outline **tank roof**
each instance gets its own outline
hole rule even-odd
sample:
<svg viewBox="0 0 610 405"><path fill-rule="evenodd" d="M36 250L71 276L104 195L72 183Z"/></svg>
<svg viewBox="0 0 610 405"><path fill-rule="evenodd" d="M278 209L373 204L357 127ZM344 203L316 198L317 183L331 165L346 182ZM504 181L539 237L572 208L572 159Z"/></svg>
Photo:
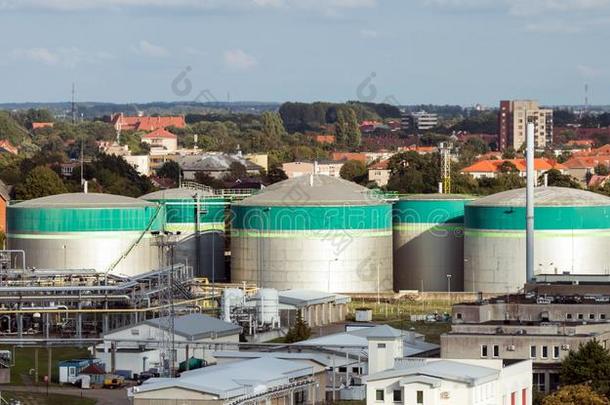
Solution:
<svg viewBox="0 0 610 405"><path fill-rule="evenodd" d="M19 208L96 208L119 207L139 207L154 206L154 203L152 203L134 198L117 195L101 193L65 193L38 198L21 202L10 207Z"/></svg>
<svg viewBox="0 0 610 405"><path fill-rule="evenodd" d="M537 187L534 192L535 206L610 206L610 198L602 195L587 191L577 189L560 187ZM521 207L525 206L526 188L520 188L502 192L482 198L478 199L467 204L469 206L480 206Z"/></svg>
<svg viewBox="0 0 610 405"><path fill-rule="evenodd" d="M171 188L157 191L147 194L141 196L138 198L145 200L155 200L178 199L193 199L196 194L200 198L212 197L215 195L208 191L192 189L190 188Z"/></svg>
<svg viewBox="0 0 610 405"><path fill-rule="evenodd" d="M304 206L327 205L376 205L387 204L370 190L357 184L343 179L318 174L316 175L305 175L275 183L260 192L234 204L246 206Z"/></svg>
<svg viewBox="0 0 610 405"><path fill-rule="evenodd" d="M434 201L441 200L472 200L477 198L471 195L461 194L444 194L435 193L431 194L414 194L410 195L400 196L399 201L406 200L406 201L410 200L430 200Z"/></svg>

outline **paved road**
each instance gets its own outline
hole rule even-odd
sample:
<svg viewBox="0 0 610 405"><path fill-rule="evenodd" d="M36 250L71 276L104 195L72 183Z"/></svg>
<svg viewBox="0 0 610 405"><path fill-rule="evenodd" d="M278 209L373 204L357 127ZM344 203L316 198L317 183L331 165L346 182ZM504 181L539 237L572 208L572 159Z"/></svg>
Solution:
<svg viewBox="0 0 610 405"><path fill-rule="evenodd" d="M66 395L81 396L81 391L83 397L89 398L97 400L97 405L129 405L130 403L127 397L125 389L116 389L114 390L97 388L99 389L82 390L78 388L70 387L63 387L53 386L49 388L49 393L53 393ZM46 393L46 387L41 385L37 386L20 386L0 385L0 391L12 391L33 392Z"/></svg>

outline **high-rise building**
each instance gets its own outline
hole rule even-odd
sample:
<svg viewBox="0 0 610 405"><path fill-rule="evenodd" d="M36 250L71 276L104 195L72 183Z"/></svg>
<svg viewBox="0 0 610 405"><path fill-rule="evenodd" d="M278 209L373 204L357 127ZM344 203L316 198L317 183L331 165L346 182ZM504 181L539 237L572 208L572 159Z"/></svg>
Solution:
<svg viewBox="0 0 610 405"><path fill-rule="evenodd" d="M434 113L430 113L423 111L419 111L421 112L416 112L412 114L413 119L416 130L423 131L430 130L438 125L438 115Z"/></svg>
<svg viewBox="0 0 610 405"><path fill-rule="evenodd" d="M516 151L525 145L527 122L534 122L535 131L534 135L535 141L535 147L542 149L553 143L553 109L548 109L540 108L537 101L529 100L504 100L500 102L500 108L498 116L498 146L500 150L504 150L509 147L513 147Z"/></svg>

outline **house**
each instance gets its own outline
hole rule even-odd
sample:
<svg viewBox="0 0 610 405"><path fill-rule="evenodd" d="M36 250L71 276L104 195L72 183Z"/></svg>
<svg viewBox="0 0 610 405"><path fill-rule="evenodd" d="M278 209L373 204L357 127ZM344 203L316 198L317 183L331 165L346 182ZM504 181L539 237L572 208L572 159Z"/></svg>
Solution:
<svg viewBox="0 0 610 405"><path fill-rule="evenodd" d="M584 156L574 156L562 164L566 167L567 173L574 177L582 183L586 185L588 176L592 175L598 165L607 166L605 167L610 168L610 154L604 154L606 155Z"/></svg>
<svg viewBox="0 0 610 405"><path fill-rule="evenodd" d="M122 158L129 164L141 175L146 176L150 175L150 164L148 155L126 155Z"/></svg>
<svg viewBox="0 0 610 405"><path fill-rule="evenodd" d="M61 163L60 166L60 172L62 176L62 177L67 178L71 177L75 168L79 168L81 163L77 161L71 161L67 163Z"/></svg>
<svg viewBox="0 0 610 405"><path fill-rule="evenodd" d="M18 154L18 148L10 143L10 141L6 140L0 140L0 153L8 153L16 155Z"/></svg>
<svg viewBox="0 0 610 405"><path fill-rule="evenodd" d="M123 113L111 114L110 121L117 131L125 130L144 131L153 131L160 128L176 127L177 128L186 128L186 123L183 116L125 116Z"/></svg>
<svg viewBox="0 0 610 405"><path fill-rule="evenodd" d="M389 168L389 159L385 159L375 163L368 167L368 180L377 184L377 186L382 187L387 185L391 174L391 170Z"/></svg>
<svg viewBox="0 0 610 405"><path fill-rule="evenodd" d="M54 124L53 122L32 122L32 130L35 130L43 128L53 128Z"/></svg>
<svg viewBox="0 0 610 405"><path fill-rule="evenodd" d="M397 148L399 152L406 152L411 151L423 155L431 153L435 153L438 152L438 148L435 146L418 146L414 144L407 146Z"/></svg>
<svg viewBox="0 0 610 405"><path fill-rule="evenodd" d="M600 188L604 187L610 178L610 175L592 175L589 180L590 181L586 184L589 189L594 188Z"/></svg>
<svg viewBox="0 0 610 405"><path fill-rule="evenodd" d="M100 387L104 385L104 379L106 375L106 372L101 364L97 363L93 363L80 370L79 375L85 375L89 377L89 382L91 386L95 386Z"/></svg>
<svg viewBox="0 0 610 405"><path fill-rule="evenodd" d="M219 404L284 404L289 403L296 405L320 401L322 398L316 398L316 380L313 367L297 362L275 358L256 358L248 360L211 366L185 372L178 378L151 378L142 385L128 389L128 396L134 405L152 405L162 403Z"/></svg>
<svg viewBox="0 0 610 405"><path fill-rule="evenodd" d="M489 178L494 178L501 173L506 163L512 164L515 168L520 177L526 177L526 163L525 159L503 159L501 160L495 159L493 160L480 160L461 170L463 174L469 174L477 179L486 177ZM545 158L538 158L534 160L535 173L537 177L549 170L554 169L559 170L562 174L566 173L566 166L555 161Z"/></svg>
<svg viewBox="0 0 610 405"><path fill-rule="evenodd" d="M159 128L141 137L141 141L150 145L150 154L165 154L174 153L178 148L177 139L176 135L163 128Z"/></svg>
<svg viewBox="0 0 610 405"><path fill-rule="evenodd" d="M101 360L96 358L92 358L88 359L77 359L62 361L60 361L58 365L59 369L59 383L62 384L68 383L72 384L76 381L79 374L81 374L84 369L93 364L103 366Z"/></svg>
<svg viewBox="0 0 610 405"><path fill-rule="evenodd" d="M8 186L0 179L0 232L6 232L6 212L8 203L10 200L10 190ZM0 244L0 249L2 246Z"/></svg>
<svg viewBox="0 0 610 405"><path fill-rule="evenodd" d="M231 164L238 163L244 166L247 174L254 175L260 174L262 167L248 160L239 153L234 154L230 154L215 152L201 154L181 156L176 159L182 170L184 180L194 180L196 173L204 173L216 179L221 179L231 172Z"/></svg>
<svg viewBox="0 0 610 405"><path fill-rule="evenodd" d="M95 348L94 354L106 363L106 371L111 372L118 369L138 373L147 370L151 367L160 367L162 362L160 350L160 337L168 334L169 322L167 318L157 318L145 320L134 325L130 325L111 331L103 336L103 344ZM241 327L204 314L195 313L174 317L174 341L176 345L176 359L178 363L192 356L197 356L196 350L201 350L200 357L204 357L204 350L202 342L217 342L232 348L232 343L239 342Z"/></svg>
<svg viewBox="0 0 610 405"><path fill-rule="evenodd" d="M323 160L319 161L299 161L284 163L282 165L282 169L288 178L293 178L303 176L303 175L318 174L326 175L332 177L340 177L340 171L346 161L342 160L340 161L332 160Z"/></svg>
<svg viewBox="0 0 610 405"><path fill-rule="evenodd" d="M117 141L112 142L106 141L97 141L98 151L104 153L108 155L123 156L129 155L130 153L128 145L120 145Z"/></svg>
<svg viewBox="0 0 610 405"><path fill-rule="evenodd" d="M530 359L513 362L504 362L500 360L489 360L416 359L394 360L388 353L388 360L383 369L366 377L367 405L390 404L443 404L476 405L480 404L491 405L532 405L532 384L531 380L532 368ZM377 355L382 356L389 350L381 339L377 344L381 346ZM374 357L368 361L376 361Z"/></svg>

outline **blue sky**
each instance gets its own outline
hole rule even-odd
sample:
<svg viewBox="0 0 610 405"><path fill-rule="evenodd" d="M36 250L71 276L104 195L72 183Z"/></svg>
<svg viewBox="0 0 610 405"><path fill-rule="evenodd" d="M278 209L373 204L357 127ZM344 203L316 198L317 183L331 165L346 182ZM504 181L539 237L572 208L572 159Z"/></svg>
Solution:
<svg viewBox="0 0 610 405"><path fill-rule="evenodd" d="M478 103L495 106L500 98L534 98L545 104L579 104L584 98L583 84L589 83L591 103L610 105L610 0L0 0L0 102L61 101L69 99L71 83L76 81L79 100L130 102L221 99L271 101L298 101L362 99L379 102L386 99L403 104L426 103L471 105Z"/></svg>

